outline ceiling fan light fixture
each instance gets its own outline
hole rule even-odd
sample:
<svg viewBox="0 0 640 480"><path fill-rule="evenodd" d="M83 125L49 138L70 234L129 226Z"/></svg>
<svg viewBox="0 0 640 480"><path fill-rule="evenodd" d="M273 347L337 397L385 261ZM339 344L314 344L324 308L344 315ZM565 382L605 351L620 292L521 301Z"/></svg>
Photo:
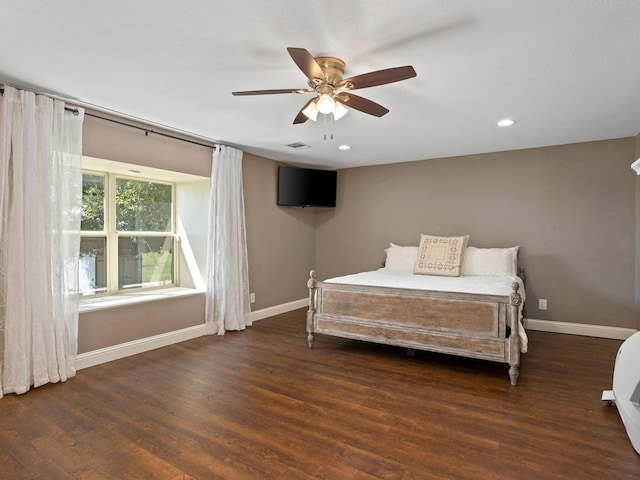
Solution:
<svg viewBox="0 0 640 480"><path fill-rule="evenodd" d="M348 110L338 103L347 102L348 107L376 117L381 117L390 111L386 108L372 101L357 95L346 93L352 90L365 88L392 83L416 77L416 73L413 67L409 65L384 69L370 72L343 79L346 68L345 62L339 58L322 56L314 57L307 49L290 47L287 50L293 61L307 78L310 89L275 89L231 92L235 96L285 94L317 94L315 98L305 104L293 120L293 125L305 123L308 119L317 120L317 112L327 115L332 113L335 121L346 114Z"/></svg>
<svg viewBox="0 0 640 480"><path fill-rule="evenodd" d="M339 102L335 102L335 107L333 111L333 114L334 120L338 120L348 113L349 110L343 105Z"/></svg>
<svg viewBox="0 0 640 480"><path fill-rule="evenodd" d="M313 121L316 121L318 113L318 108L315 101L310 103L309 104L302 112L307 118Z"/></svg>
<svg viewBox="0 0 640 480"><path fill-rule="evenodd" d="M320 95L317 101L317 109L320 113L327 114L331 113L334 111L336 103L334 99L333 99L331 95L325 93L325 94Z"/></svg>

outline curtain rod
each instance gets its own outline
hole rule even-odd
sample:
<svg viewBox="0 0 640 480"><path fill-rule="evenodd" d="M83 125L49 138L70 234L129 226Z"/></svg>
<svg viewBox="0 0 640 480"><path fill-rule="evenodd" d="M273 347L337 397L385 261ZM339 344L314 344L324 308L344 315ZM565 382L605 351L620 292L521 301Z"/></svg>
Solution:
<svg viewBox="0 0 640 480"><path fill-rule="evenodd" d="M209 148L213 148L214 145L207 144L183 138L169 134L161 132L155 131L151 129L131 124L117 120L102 116L91 113L85 112L85 115L102 120L139 130L144 131L146 136L153 134L192 144ZM69 109L73 112L75 110L77 113L77 109Z"/></svg>
<svg viewBox="0 0 640 480"><path fill-rule="evenodd" d="M146 136L153 134L180 141L208 148L213 148L216 146L183 138L169 134L152 130L152 129L142 127L121 121L91 113L85 111L85 115L102 120L125 126L139 130L144 131ZM79 112L79 109L65 106L65 110L77 115ZM4 88L0 87L0 95L4 95Z"/></svg>

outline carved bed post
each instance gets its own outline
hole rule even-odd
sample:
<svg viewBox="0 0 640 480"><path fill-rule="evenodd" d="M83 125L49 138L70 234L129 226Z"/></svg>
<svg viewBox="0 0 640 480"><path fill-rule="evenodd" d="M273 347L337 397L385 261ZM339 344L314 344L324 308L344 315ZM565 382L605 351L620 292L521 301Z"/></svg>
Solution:
<svg viewBox="0 0 640 480"><path fill-rule="evenodd" d="M522 301L522 297L519 293L520 285L517 281L512 284L513 293L510 296L510 307L511 311L510 320L510 327L511 331L509 341L509 374L511 385L516 385L519 375L520 353L520 348L519 325L520 321L519 316L520 312L519 311Z"/></svg>
<svg viewBox="0 0 640 480"><path fill-rule="evenodd" d="M525 269L524 267L519 267L518 273L518 277L522 280L524 288L526 289L527 282L526 278ZM526 303L523 307L522 312L523 317L527 317L526 307Z"/></svg>
<svg viewBox="0 0 640 480"><path fill-rule="evenodd" d="M315 277L316 273L315 270L311 270L309 279L307 285L309 289L309 308L307 314L307 331L308 335L307 339L309 348L313 348L314 338L314 331L313 327L316 308L315 302L316 296L316 281Z"/></svg>

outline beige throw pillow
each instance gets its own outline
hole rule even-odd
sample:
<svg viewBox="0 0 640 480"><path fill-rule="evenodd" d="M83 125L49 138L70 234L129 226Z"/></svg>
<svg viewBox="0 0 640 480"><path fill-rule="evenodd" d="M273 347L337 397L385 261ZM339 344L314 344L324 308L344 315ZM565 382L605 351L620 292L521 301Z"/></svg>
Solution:
<svg viewBox="0 0 640 480"><path fill-rule="evenodd" d="M461 275L463 271L465 254L469 237L468 235L455 237L441 237L422 234L414 269L414 274L457 277Z"/></svg>

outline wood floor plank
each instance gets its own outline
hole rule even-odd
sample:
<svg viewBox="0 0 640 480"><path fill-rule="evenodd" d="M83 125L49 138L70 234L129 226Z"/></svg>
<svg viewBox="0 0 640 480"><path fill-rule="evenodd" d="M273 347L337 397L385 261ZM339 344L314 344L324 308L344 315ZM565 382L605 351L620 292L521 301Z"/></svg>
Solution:
<svg viewBox="0 0 640 480"><path fill-rule="evenodd" d="M0 400L0 477L15 479L123 479L230 480L385 479L392 480L457 479L640 479L640 456L632 448L617 411L600 401L601 390L610 389L618 341L530 331L530 352L523 356L518 387L511 387L503 364L422 352L408 357L403 349L318 335L313 349L307 348L304 308L257 322L245 331L199 338L84 370L64 384L46 385L21 396L10 395Z"/></svg>

